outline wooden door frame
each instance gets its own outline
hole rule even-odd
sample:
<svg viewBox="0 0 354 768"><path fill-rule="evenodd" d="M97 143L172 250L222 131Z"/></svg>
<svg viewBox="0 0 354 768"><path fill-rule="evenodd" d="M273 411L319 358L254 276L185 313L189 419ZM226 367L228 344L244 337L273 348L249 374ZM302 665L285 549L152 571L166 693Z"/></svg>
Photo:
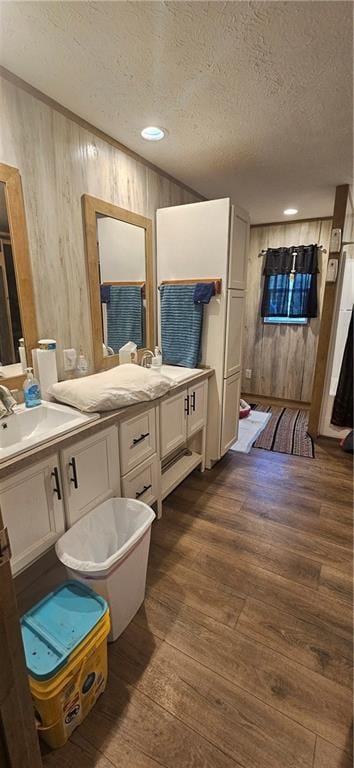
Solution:
<svg viewBox="0 0 354 768"><path fill-rule="evenodd" d="M316 438L319 433L319 428L321 411L329 353L332 327L336 299L337 287L337 280L334 282L326 282L325 287L322 306L320 329L318 342L311 402L309 414L309 420L308 431L312 438ZM344 227L348 202L350 199L350 189L348 184L344 184L336 187L332 225L332 231L335 229L340 229L343 237ZM329 258L338 260L338 276L340 272L340 263L343 257L341 250L334 252L330 249Z"/></svg>
<svg viewBox="0 0 354 768"><path fill-rule="evenodd" d="M0 729L1 733L0 756L6 755L5 768L42 768L42 763L37 734L35 726L33 707L29 686L19 621L19 617L9 558L2 563L0 557L0 656L1 660L0 669ZM0 508L0 531L4 530L1 509Z"/></svg>

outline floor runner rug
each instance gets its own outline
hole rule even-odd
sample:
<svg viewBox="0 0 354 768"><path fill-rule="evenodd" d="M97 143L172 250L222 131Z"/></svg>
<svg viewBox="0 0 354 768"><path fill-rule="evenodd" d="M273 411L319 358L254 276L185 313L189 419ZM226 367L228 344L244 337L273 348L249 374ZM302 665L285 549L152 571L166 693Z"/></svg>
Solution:
<svg viewBox="0 0 354 768"><path fill-rule="evenodd" d="M257 403L252 405L252 409L256 411L271 412L271 417L262 432L255 442L254 447L266 450L309 458L314 458L314 447L312 439L308 433L308 411L300 409L287 408L274 406L269 407Z"/></svg>

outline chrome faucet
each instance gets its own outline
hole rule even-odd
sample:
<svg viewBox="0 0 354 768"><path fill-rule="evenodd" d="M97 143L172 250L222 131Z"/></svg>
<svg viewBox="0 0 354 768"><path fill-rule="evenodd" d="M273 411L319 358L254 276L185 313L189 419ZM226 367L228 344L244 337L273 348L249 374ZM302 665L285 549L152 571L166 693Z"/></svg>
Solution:
<svg viewBox="0 0 354 768"><path fill-rule="evenodd" d="M5 385L0 385L0 413L0 418L11 415L13 413L14 409L17 404L9 389ZM2 402L3 407L1 407Z"/></svg>
<svg viewBox="0 0 354 768"><path fill-rule="evenodd" d="M152 363L152 358L154 357L154 353L150 350L146 350L142 356L141 359L140 365L143 367L150 368ZM150 358L150 363L148 363L148 362Z"/></svg>

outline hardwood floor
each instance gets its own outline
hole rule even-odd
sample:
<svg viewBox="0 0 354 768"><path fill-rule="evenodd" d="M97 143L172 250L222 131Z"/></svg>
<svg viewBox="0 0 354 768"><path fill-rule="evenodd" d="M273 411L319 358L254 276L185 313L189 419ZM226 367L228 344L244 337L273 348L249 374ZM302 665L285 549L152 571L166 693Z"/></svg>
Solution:
<svg viewBox="0 0 354 768"><path fill-rule="evenodd" d="M194 473L165 502L163 519L153 525L146 601L121 638L109 647L109 685L94 709L62 750L44 755L44 765L53 768L275 768L351 768L351 740L352 622L351 597L352 543L352 460L327 440L316 445L316 458L311 460L253 449L248 457L230 452L211 472Z"/></svg>

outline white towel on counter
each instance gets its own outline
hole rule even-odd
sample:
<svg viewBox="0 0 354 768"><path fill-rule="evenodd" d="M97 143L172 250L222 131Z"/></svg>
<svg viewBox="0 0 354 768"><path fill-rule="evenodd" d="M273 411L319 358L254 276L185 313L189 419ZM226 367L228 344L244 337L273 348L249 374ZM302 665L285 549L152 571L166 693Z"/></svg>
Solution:
<svg viewBox="0 0 354 768"><path fill-rule="evenodd" d="M86 412L100 412L114 410L142 402L153 400L162 396L171 388L173 381L169 378L151 369L145 368L135 364L124 364L110 369L106 371L81 378L55 383L48 390L58 401L74 407Z"/></svg>

